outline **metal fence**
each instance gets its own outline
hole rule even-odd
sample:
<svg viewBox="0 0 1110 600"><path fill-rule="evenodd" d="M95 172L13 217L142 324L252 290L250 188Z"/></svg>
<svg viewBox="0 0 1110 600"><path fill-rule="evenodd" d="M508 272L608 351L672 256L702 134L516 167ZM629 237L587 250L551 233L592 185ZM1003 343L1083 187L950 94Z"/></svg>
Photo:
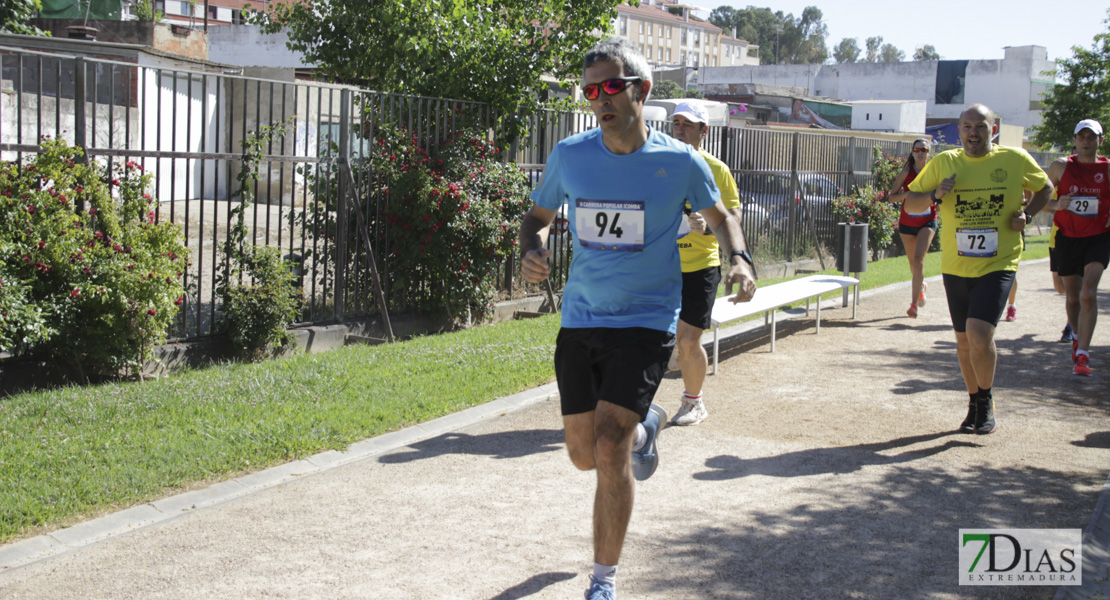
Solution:
<svg viewBox="0 0 1110 600"><path fill-rule="evenodd" d="M211 334L220 309L214 296L215 276L227 258L221 251L232 223L232 210L241 203L238 177L243 166L242 144L266 126L281 125L286 133L267 138L253 193L255 200L246 216L247 240L279 248L299 269L305 299L301 322L325 322L378 314L370 284L368 251L364 241L384 239L373 220L371 236L349 235L354 216L340 167L350 168L360 180L354 186L364 188L365 164L377 126L388 124L417 132L425 146L466 125L488 128L494 117L483 103L377 93L344 86L270 80L0 47L0 79L4 91L0 108L0 159L17 162L40 151L39 139L49 135L84 149L87 159L111 166L134 160L153 176L158 218L180 225L190 251L191 265L184 277L189 292L171 336L193 338ZM385 278L389 275L388 247L371 249ZM363 198L371 215L378 214L382 198ZM406 298L389 297L389 310L405 310Z"/></svg>
<svg viewBox="0 0 1110 600"><path fill-rule="evenodd" d="M373 189L364 178L373 176L365 166L377 128L393 124L415 133L426 146L467 125L490 129L496 117L481 103L379 93L346 86L261 79L223 73L0 47L0 159L18 161L41 150L38 141L46 134L84 148L88 159L112 165L135 160L153 175L159 218L180 225L192 256L186 279L190 291L171 336L190 339L211 334L220 309L214 294L215 277L226 258L221 251L232 224L232 211L240 202L238 177L243 167L242 144L262 128L277 125L286 133L267 138L253 193L255 200L246 216L249 242L276 247L298 267L305 299L301 321L320 323L379 314L371 284L371 259L384 280L390 276L388 230L373 215L380 214L384 197L359 197L351 191ZM743 227L754 254L766 262L818 255L833 244L836 234L830 199L870 181L873 147L905 157L909 143L816 133L711 127L704 148L730 166L744 199ZM525 134L505 156L519 164L535 186L552 147L567 136L597 126L593 114L543 111L533 117ZM570 236L564 230L551 237L556 282L565 281L571 256ZM504 295L521 294L518 260L506 263L502 283ZM405 311L407 298L387 295L388 311ZM356 206L364 206L364 226L355 227ZM669 133L669 122L650 124Z"/></svg>

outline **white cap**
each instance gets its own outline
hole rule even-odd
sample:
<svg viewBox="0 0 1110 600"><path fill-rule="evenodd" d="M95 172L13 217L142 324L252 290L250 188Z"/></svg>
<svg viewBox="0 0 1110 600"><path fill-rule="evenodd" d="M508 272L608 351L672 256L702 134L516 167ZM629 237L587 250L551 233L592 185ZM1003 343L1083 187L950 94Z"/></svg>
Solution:
<svg viewBox="0 0 1110 600"><path fill-rule="evenodd" d="M706 110L699 104L687 102L681 102L676 107L672 117L681 115L693 123L708 123L708 116Z"/></svg>
<svg viewBox="0 0 1110 600"><path fill-rule="evenodd" d="M1099 122L1093 119L1084 119L1077 124L1073 133L1076 135L1083 129L1090 129L1096 136L1103 136L1103 129Z"/></svg>

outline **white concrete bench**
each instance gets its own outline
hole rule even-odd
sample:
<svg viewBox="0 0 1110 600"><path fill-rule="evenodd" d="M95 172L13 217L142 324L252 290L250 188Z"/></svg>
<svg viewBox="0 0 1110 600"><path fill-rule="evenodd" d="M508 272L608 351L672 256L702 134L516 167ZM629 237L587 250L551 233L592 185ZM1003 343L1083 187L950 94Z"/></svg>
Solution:
<svg viewBox="0 0 1110 600"><path fill-rule="evenodd" d="M765 325L770 324L771 332L770 344L772 353L775 348L776 326L776 315L779 308L804 300L806 301L806 315L809 315L810 300L818 298L816 310L816 333L820 332L821 304L819 297L826 293L854 287L855 292L852 301L852 319L856 318L856 310L859 303L859 280L853 277L830 275L812 275L805 277L758 288L751 301L733 304L727 297L719 297L714 304L712 314L713 344L713 375L717 372L719 353L719 334L720 324L761 313L764 313Z"/></svg>

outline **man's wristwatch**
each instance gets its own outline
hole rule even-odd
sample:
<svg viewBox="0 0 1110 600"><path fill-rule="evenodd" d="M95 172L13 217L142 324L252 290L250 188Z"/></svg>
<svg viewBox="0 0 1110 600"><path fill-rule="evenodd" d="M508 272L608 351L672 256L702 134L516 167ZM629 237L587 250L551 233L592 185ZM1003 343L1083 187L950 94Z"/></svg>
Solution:
<svg viewBox="0 0 1110 600"><path fill-rule="evenodd" d="M730 257L730 261L732 256L739 256L743 260L747 262L751 268L754 277L758 277L754 263L754 261L749 252L745 250L732 250Z"/></svg>
<svg viewBox="0 0 1110 600"><path fill-rule="evenodd" d="M730 256L738 256L748 263L752 267L754 268L754 263L753 259L748 251L744 250L733 250Z"/></svg>

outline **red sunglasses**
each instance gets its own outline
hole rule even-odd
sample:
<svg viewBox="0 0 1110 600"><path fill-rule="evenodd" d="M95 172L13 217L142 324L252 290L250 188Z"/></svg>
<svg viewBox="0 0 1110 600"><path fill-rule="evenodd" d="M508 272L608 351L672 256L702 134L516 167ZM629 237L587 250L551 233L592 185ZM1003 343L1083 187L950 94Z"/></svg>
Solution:
<svg viewBox="0 0 1110 600"><path fill-rule="evenodd" d="M597 83L584 86L583 91L584 97L588 100L596 100L599 96L601 91L610 96L618 94L622 92L627 88L629 84L638 84L642 82L643 78L633 77L627 77L625 78L613 78Z"/></svg>
<svg viewBox="0 0 1110 600"><path fill-rule="evenodd" d="M924 153L929 151L929 149L927 148L913 148L912 150L913 152L917 152Z"/></svg>

